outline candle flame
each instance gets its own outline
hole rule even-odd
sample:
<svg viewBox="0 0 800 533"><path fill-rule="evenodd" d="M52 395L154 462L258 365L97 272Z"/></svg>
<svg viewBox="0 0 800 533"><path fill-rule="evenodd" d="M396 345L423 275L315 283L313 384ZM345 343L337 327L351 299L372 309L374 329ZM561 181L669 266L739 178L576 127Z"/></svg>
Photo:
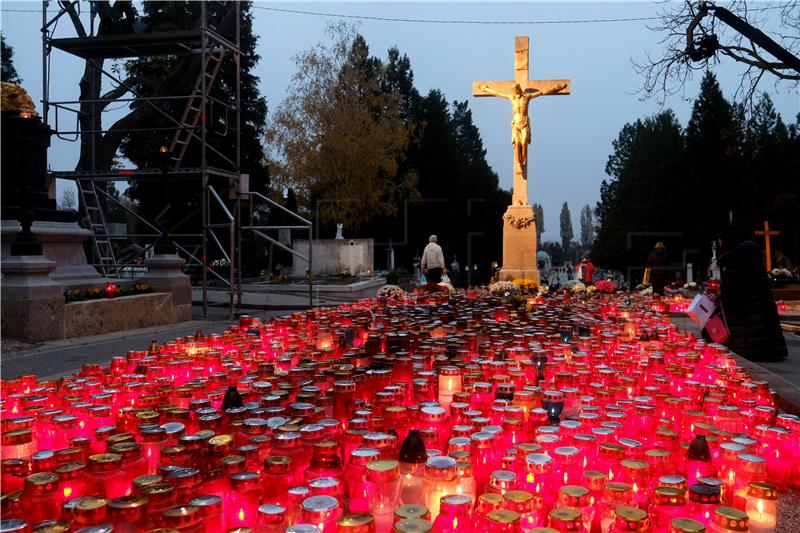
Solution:
<svg viewBox="0 0 800 533"><path fill-rule="evenodd" d="M70 497L70 496L72 493L72 488L70 487L65 487L63 490L63 494L65 499Z"/></svg>
<svg viewBox="0 0 800 533"><path fill-rule="evenodd" d="M759 513L763 513L763 500L759 498L758 500L757 498L757 509Z"/></svg>
<svg viewBox="0 0 800 533"><path fill-rule="evenodd" d="M239 512L238 513L238 518L240 522L244 522L245 516L245 514L243 508L240 508Z"/></svg>

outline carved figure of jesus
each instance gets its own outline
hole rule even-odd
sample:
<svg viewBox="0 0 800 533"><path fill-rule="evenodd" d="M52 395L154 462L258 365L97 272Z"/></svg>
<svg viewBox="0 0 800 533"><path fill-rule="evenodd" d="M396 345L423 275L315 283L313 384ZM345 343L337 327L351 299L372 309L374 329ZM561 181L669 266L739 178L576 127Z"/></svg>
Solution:
<svg viewBox="0 0 800 533"><path fill-rule="evenodd" d="M524 92L518 82L513 88L511 93L505 93L496 90L485 84L480 86L480 89L493 95L507 99L511 102L513 115L511 126L511 141L516 155L518 171L522 171L527 162L527 146L531 141L531 131L528 113L529 101L535 98L555 94L567 87L567 83L561 83L546 91L534 90Z"/></svg>

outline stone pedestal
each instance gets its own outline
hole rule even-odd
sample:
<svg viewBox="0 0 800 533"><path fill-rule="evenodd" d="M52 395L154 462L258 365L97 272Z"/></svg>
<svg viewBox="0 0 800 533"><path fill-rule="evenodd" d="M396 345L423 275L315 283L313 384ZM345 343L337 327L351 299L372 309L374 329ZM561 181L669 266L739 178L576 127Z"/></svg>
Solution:
<svg viewBox="0 0 800 533"><path fill-rule="evenodd" d="M148 273L140 279L147 284L156 292L172 293L172 323L192 320L192 293L190 277L182 271L186 261L175 253L171 254L157 254L145 260L145 264L148 268Z"/></svg>
<svg viewBox="0 0 800 533"><path fill-rule="evenodd" d="M106 281L104 277L100 275L96 269L88 264L83 243L92 236L90 231L80 227L77 223L42 221L38 220L33 223L31 230L42 244L44 257L56 263L55 269L50 276L53 281L63 284L66 288L77 288L100 287L104 286ZM0 224L0 234L2 238L2 258L4 262L10 255L10 243L21 228L19 222L15 220L3 220Z"/></svg>
<svg viewBox="0 0 800 533"><path fill-rule="evenodd" d="M64 338L65 307L64 286L51 279L50 274L56 270L56 263L47 259L43 256L10 256L4 258L2 264L3 279L2 284L2 336L33 343Z"/></svg>
<svg viewBox="0 0 800 533"><path fill-rule="evenodd" d="M520 278L532 279L537 283L541 282L537 262L537 240L535 216L532 205L510 205L503 217L504 224L503 231L503 261L500 273L500 280L509 281Z"/></svg>

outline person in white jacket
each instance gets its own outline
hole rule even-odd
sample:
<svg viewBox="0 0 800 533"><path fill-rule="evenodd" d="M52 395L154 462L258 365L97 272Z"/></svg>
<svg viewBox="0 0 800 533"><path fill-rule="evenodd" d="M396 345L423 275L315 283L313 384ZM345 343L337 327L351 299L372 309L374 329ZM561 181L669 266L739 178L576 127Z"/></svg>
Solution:
<svg viewBox="0 0 800 533"><path fill-rule="evenodd" d="M432 234L429 238L429 242L424 249L421 261L421 270L425 273L428 283L437 283L441 282L443 273L447 272L442 248L437 243L437 236Z"/></svg>

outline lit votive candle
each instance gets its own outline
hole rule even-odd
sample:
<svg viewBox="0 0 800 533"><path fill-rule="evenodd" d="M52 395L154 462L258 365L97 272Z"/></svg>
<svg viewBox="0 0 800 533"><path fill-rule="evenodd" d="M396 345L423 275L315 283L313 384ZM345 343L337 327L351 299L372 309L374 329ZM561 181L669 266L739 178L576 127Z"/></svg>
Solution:
<svg viewBox="0 0 800 533"><path fill-rule="evenodd" d="M748 518L751 533L774 533L776 528L777 518L777 492L775 487L771 484L758 482L753 482L749 484L747 494L746 511Z"/></svg>

